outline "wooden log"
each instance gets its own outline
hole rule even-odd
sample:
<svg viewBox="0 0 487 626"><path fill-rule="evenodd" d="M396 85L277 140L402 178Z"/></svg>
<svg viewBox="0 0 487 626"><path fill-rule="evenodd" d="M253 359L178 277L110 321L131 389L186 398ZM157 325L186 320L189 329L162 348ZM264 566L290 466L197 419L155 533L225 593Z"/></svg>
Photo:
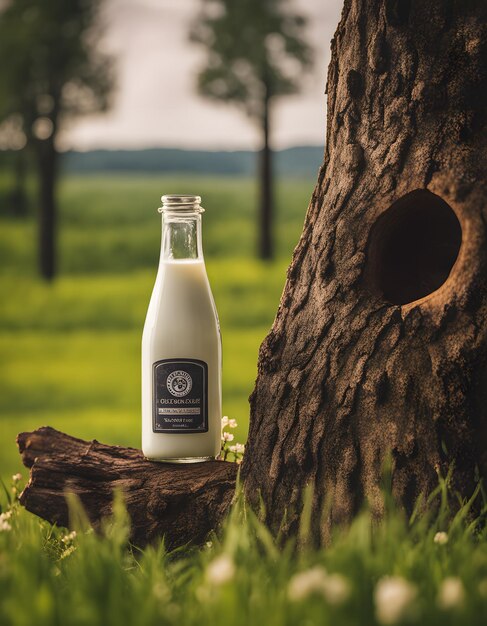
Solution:
<svg viewBox="0 0 487 626"><path fill-rule="evenodd" d="M190 542L202 543L211 530L215 529L224 517L234 494L238 466L234 463L219 461L180 465L150 462L136 449L102 444L94 440L89 442L65 434L49 427L43 427L35 431L18 434L17 441L24 465L30 468L30 480L20 496L20 502L26 509L55 524L69 528L69 513L65 495L69 492L79 497L94 528L99 528L101 521L111 514L114 490L122 491L131 521L131 542L141 547L160 537L164 537L167 548L172 549Z"/></svg>

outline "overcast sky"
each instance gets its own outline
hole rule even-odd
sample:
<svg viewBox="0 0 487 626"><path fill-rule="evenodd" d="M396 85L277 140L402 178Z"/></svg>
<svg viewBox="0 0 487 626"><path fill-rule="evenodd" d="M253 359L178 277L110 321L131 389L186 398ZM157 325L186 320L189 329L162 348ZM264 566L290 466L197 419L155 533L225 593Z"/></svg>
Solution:
<svg viewBox="0 0 487 626"><path fill-rule="evenodd" d="M117 88L112 109L109 113L79 120L71 124L62 137L62 148L89 149L99 147L114 148L171 147L222 149L259 148L259 134L245 115L231 105L209 102L197 95L195 88L195 77L204 60L204 51L187 40L188 25L197 13L200 0L107 0L106 15L106 38L101 44L115 55L117 64ZM294 0L294 5L309 18L308 37L315 49L315 67L306 79L300 94L282 99L276 103L273 134L274 144L277 148L307 144L320 145L324 143L325 121L325 79L329 57L330 42L339 20L343 0Z"/></svg>

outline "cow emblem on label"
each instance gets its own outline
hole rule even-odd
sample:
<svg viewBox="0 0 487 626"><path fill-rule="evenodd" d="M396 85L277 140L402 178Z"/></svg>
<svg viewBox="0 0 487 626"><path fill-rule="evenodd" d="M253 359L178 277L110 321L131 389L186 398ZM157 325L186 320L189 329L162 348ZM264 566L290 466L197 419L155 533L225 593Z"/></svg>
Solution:
<svg viewBox="0 0 487 626"><path fill-rule="evenodd" d="M192 379L189 373L185 371L181 370L176 370L171 373L167 378L166 384L169 391L173 396L179 397L183 397L187 395L191 390L192 386Z"/></svg>

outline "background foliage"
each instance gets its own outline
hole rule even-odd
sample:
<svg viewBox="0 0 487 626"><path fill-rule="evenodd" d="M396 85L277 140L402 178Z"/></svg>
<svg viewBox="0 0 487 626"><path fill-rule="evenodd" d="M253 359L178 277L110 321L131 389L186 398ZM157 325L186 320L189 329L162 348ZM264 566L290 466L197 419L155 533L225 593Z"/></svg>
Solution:
<svg viewBox="0 0 487 626"><path fill-rule="evenodd" d="M146 176L76 177L63 178L60 188L60 277L54 284L45 284L37 278L35 268L35 218L19 220L3 217L0 221L0 285L5 296L0 303L0 475L7 477L21 468L14 438L18 432L48 424L75 435L140 447L140 342L143 323L156 271L160 242L160 217L156 211L161 192L183 190L202 194L206 211L204 218L204 249L222 327L224 354L224 412L239 422L236 441L245 441L248 419L248 398L255 379L258 347L270 327L280 296L291 251L298 238L312 186L311 180L279 182L278 259L268 264L253 259L255 247L254 197L257 191L254 182L243 178L152 177Z"/></svg>

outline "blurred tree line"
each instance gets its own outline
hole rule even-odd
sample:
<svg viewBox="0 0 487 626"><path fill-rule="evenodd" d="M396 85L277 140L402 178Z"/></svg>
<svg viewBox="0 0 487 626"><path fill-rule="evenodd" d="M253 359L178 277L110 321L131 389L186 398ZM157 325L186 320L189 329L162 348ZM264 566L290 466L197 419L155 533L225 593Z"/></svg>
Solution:
<svg viewBox="0 0 487 626"><path fill-rule="evenodd" d="M57 218L56 185L59 169L59 131L72 118L108 109L114 80L113 59L100 51L98 44L103 27L100 15L104 0L0 0L0 159L16 172L9 202L18 217L26 214L25 182L27 165L35 169L38 181L37 198L39 269L45 279L51 280L56 274L56 226ZM272 221L273 213L271 129L273 103L277 98L297 92L304 70L310 67L312 60L311 49L304 39L305 18L290 8L290 0L200 0L200 11L191 28L190 39L206 48L206 60L197 80L200 93L212 99L233 103L240 107L261 130L262 142L260 165L259 254L264 260L273 257Z"/></svg>
<svg viewBox="0 0 487 626"><path fill-rule="evenodd" d="M59 156L57 142L59 130L70 118L106 109L112 85L112 59L98 51L97 44L100 34L101 23L99 16L102 0L5 0L1 6L0 23L0 118L6 140L16 152L15 158L16 184L12 200L23 213L25 200L24 184L26 155L31 157L38 176L39 269L43 277L49 280L54 277L56 270L56 186Z"/></svg>

